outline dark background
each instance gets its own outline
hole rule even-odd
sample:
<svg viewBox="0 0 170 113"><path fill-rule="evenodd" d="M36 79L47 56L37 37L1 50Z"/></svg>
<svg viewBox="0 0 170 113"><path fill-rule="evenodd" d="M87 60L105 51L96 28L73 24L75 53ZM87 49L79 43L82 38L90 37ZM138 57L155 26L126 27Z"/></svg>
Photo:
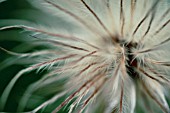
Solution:
<svg viewBox="0 0 170 113"><path fill-rule="evenodd" d="M36 8L26 0L7 0L4 2L0 3L0 27L11 25L17 25L15 24L21 25L21 24L30 26L30 25L34 24L39 25L44 25L49 27L57 25L62 25L64 24L61 19L57 17L57 18L52 15L47 13L48 12L43 12L37 8ZM23 32L23 29L10 29L6 30L0 31L0 47L2 47L10 51L20 53L26 53L35 51L40 50L46 48L46 46L36 46L32 43L35 42L35 38L31 37L30 36L30 32ZM30 60L32 59L21 59L16 56L11 55L6 52L5 52L0 49L0 97L6 87L13 77L20 71L25 68L26 68L31 65ZM19 101L30 84L34 83L42 77L46 71L40 72L42 73L37 73L36 71L32 71L23 75L16 83L13 88L9 96L9 98L5 107L2 111L1 109L0 112L16 112ZM41 92L45 91L45 94L41 93L35 94L38 98L30 100L31 102L29 103L30 107L25 108L24 111L30 111L41 103L52 97L52 96L57 93L54 92L50 95L45 95L50 88L56 88L55 90L57 89L57 85L54 83L45 88L40 91ZM43 112L44 113L49 113L50 111L55 109L55 107L64 99L60 99L59 101L54 103L54 107L53 105L48 106L44 109L40 110L39 113ZM62 108L61 113L62 113L68 110L66 107L64 110ZM56 84L60 84L62 83L58 83Z"/></svg>
<svg viewBox="0 0 170 113"><path fill-rule="evenodd" d="M29 3L25 0L7 0L7 1L0 3L0 27L9 25L20 24L29 22L34 23L40 22L45 23L43 20L42 16L45 14L39 10L35 8ZM22 29L10 29L12 30L8 30L0 31L0 47L2 47L8 50L16 52L29 52L31 47L32 51L36 49L41 49L36 47L32 47L30 38L28 34L29 33L22 33ZM26 67L27 67L27 65L17 64L18 61L22 62L17 57L10 55L5 52L1 50L0 51L0 95L1 95L4 89L9 82L17 73L17 72ZM22 77L19 80L15 85L9 97L10 97L4 110L2 111L15 112L18 104L18 101L22 95L28 85L34 82L40 78L42 76L39 74L35 74L35 72L31 72L33 73L26 74Z"/></svg>

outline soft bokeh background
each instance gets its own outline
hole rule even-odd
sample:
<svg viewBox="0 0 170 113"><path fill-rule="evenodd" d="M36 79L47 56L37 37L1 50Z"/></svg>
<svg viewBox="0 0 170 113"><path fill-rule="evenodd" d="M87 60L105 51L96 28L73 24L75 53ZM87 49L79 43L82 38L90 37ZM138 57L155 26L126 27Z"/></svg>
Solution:
<svg viewBox="0 0 170 113"><path fill-rule="evenodd" d="M46 13L48 12L43 12L36 8L26 0L7 0L4 2L0 3L0 27L5 26L19 24L17 25L22 25L22 24L31 26L32 25L42 25L50 27L54 27L58 25L63 26L67 24L68 27L68 23L64 23L63 20L58 17L57 18L53 15ZM0 47L2 47L8 50L15 52L21 53L25 53L33 51L37 51L48 47L44 46L43 45L39 46L36 39L30 36L30 32L23 31L22 29L9 29L11 30L6 30L0 31ZM0 51L0 97L5 88L13 77L22 69L26 68L34 62L34 60L29 58L20 59L19 57L11 55L1 50ZM35 71L24 74L19 80L18 80L11 92L9 96L9 98L5 107L2 111L1 109L0 112L4 111L5 112L16 112L19 101L30 84L34 83L42 77L45 72L45 71L38 73ZM46 87L44 87L34 94L29 101L28 105L30 105L23 111L29 111L36 107L46 100L49 99L61 89L62 88L58 88L56 84L63 84L62 80L61 83L53 83ZM60 99L60 100L56 102L51 106L49 106L44 109L39 111L39 112L48 113L56 107L64 99ZM69 109L65 108L61 110L61 113L65 112ZM47 93L50 93L50 95L46 96ZM48 91L50 90L51 92Z"/></svg>
<svg viewBox="0 0 170 113"><path fill-rule="evenodd" d="M25 0L8 0L0 4L0 27L8 25L21 24L29 25L31 23L36 24L40 24L44 25L51 26L59 24L64 24L58 17L57 21L53 16L48 15L47 13L43 12L38 9L34 7L28 2ZM16 52L28 52L41 49L44 47L34 46L32 44L35 40L31 37L29 36L29 32L24 32L23 34L21 29L10 29L12 30L8 30L0 31L0 47L2 47L8 50ZM10 55L5 52L1 50L0 51L0 95L1 95L4 89L9 82L17 72L26 67L29 65L29 61L25 60L19 59L17 57ZM15 112L18 104L18 101L21 97L26 89L26 87L33 83L37 80L42 77L41 73L37 74L34 74L37 72L33 72L26 74L22 77L19 80L15 85L15 86L10 95L10 97L5 107L4 111L13 112ZM39 102L32 101L32 106L36 105ZM42 101L45 100L45 98L42 98ZM139 109L138 113L142 110ZM25 110L29 111L29 108ZM50 97L45 97L48 98Z"/></svg>
<svg viewBox="0 0 170 113"><path fill-rule="evenodd" d="M38 11L38 10L34 8L25 0L9 0L0 4L0 26L12 25L17 23L19 24L26 23L28 23L22 20L26 20L32 22L36 22L41 19L42 13ZM22 31L18 29L19 30L10 30L0 31L0 46L9 50L18 52L27 51L32 47L31 46L28 41L27 43L23 40L28 40L29 37L24 33L19 33ZM16 73L20 70L25 67L21 64L16 64L18 61L17 57L16 57L9 55L2 51L0 51L0 96L5 87ZM21 78L23 80L19 80L12 91L10 95L9 101L8 101L4 111L12 112L16 111L18 101L25 89L28 85L36 80L41 77L32 73L27 76L25 76ZM16 65L10 65L11 64L15 63L14 64ZM34 11L35 13L34 15L33 13ZM35 49L36 48L31 48L33 49ZM32 12L33 15L31 15ZM8 64L10 64L9 65L5 65Z"/></svg>
<svg viewBox="0 0 170 113"><path fill-rule="evenodd" d="M52 19L54 18L52 16L51 18L48 14L44 13L37 9L33 7L30 3L25 0L7 0L7 1L0 3L0 27L9 25L22 24L29 25L31 22L31 24L35 24L52 25L54 21L48 20L49 18ZM0 31L0 47L2 47L8 50L16 52L28 52L42 49L43 47L36 46L32 46L35 40L31 37L30 38L29 33L25 32L23 34L23 30L19 29L10 29L12 30L8 30ZM1 95L4 89L9 82L17 73L19 71L24 68L28 66L30 62L26 60L19 59L19 58L8 54L5 52L0 50L0 95ZM18 82L15 85L9 97L10 97L4 110L2 111L14 112L16 111L19 100L23 94L26 89L26 87L33 83L37 80L43 75L39 74L34 74L37 72L34 72L26 74L24 76L20 78ZM37 102L31 102L32 106L36 106ZM30 109L26 109L27 112ZM43 97L42 101L45 100Z"/></svg>

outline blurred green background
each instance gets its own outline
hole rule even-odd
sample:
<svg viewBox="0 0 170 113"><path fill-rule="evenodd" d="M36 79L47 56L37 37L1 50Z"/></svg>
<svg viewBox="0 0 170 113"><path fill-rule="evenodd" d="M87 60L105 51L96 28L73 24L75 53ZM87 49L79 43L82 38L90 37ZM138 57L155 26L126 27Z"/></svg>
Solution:
<svg viewBox="0 0 170 113"><path fill-rule="evenodd" d="M47 20L44 17L46 14L35 8L28 2L25 0L7 0L7 1L0 3L0 27L8 25L20 24L24 24L35 23L49 24ZM27 52L41 49L41 47L37 47L32 46L32 41L33 41L29 35L28 34L30 33L22 33L22 29L10 29L12 30L8 30L0 31L0 47L2 47L8 50L16 52ZM26 67L29 65L30 64L24 61L23 61L14 56L12 56L3 51L0 50L0 94L1 96L2 92L11 79L17 74L17 72ZM33 83L41 77L41 74L35 74L35 72L34 72L27 74L19 79L19 80L15 85L9 97L10 97L4 110L2 111L14 112L16 111L18 103L18 101L21 97L29 84ZM28 64L28 65L22 65L22 63L24 64L24 63ZM30 109L26 109L27 112Z"/></svg>
<svg viewBox="0 0 170 113"><path fill-rule="evenodd" d="M46 12L42 12L42 11L36 8L26 0L7 0L4 2L0 3L0 27L4 26L13 25L17 25L15 24L22 25L20 24L29 25L35 24L38 25L44 25L49 27L54 26L59 24L64 25L63 20L57 17L57 18L50 14L50 15ZM6 30L0 31L0 47L2 47L6 49L14 52L23 53L40 50L46 48L48 47L42 45L40 46L35 44L36 40L32 37L30 36L30 32L25 32L24 33L22 29L10 29ZM0 49L0 97L5 88L13 77L22 69L23 69L29 66L34 60L28 58L20 59L20 58L16 56L10 55ZM34 83L42 77L45 72L38 73L35 71L24 74L19 80L18 80L11 92L9 96L9 98L5 107L3 110L5 112L16 112L19 101L30 84ZM24 109L24 111L28 111L33 110L30 108L34 108L41 103L50 98L55 94L58 89L56 83L53 83L52 84L47 87L46 87L39 92L45 92L44 94L38 92L35 96L36 99L29 100L31 104L29 104L30 106ZM54 108L62 101L61 99L53 104L56 106L52 106L46 107L47 109L40 110L39 112L48 113L49 113L49 110L54 110ZM45 95L49 89L50 88L52 88L52 92L51 95ZM63 113L63 110L61 110L61 113ZM60 84L62 83L57 83L58 84L62 85ZM3 111L1 110L0 110L1 113Z"/></svg>

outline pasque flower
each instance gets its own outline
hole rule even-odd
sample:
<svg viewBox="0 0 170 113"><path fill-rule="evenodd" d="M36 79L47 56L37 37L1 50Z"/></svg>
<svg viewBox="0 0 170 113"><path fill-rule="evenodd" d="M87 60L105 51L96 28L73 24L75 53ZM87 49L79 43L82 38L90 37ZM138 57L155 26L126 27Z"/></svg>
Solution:
<svg viewBox="0 0 170 113"><path fill-rule="evenodd" d="M5 51L11 54L19 56L23 58L27 57L36 59L37 62L27 68L20 71L11 81L7 86L1 96L1 108L4 107L11 91L17 80L24 74L34 70L38 70L47 69L48 73L42 78L27 89L18 106L18 110L21 111L28 106L27 102L35 91L55 82L62 83L52 87L60 87L60 90L50 99L43 102L33 109L32 112L36 112L58 101L59 105L54 105L55 107L51 112L55 113L63 110L63 108L68 107L69 109L63 112L90 113L100 112L103 113L137 113L140 107L144 113L170 113L169 106L167 100L169 95L168 90L170 83L169 75L170 75L170 45L170 4L165 0L39 0L31 2L36 6L49 13L61 18L65 22L64 25L58 24L58 26L52 27L31 24L30 26L22 25L7 26L0 28L0 30L18 28L23 29L32 33L31 35L35 40L40 41L42 45L47 45L51 49L47 49L32 53L26 53L22 54L11 52L2 48Z"/></svg>

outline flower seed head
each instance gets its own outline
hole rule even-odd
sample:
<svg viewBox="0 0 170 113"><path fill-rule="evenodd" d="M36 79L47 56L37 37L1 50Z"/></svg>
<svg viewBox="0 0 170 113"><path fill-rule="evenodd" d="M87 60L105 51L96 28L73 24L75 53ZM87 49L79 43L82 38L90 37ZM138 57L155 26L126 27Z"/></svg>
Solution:
<svg viewBox="0 0 170 113"><path fill-rule="evenodd" d="M23 54L19 54L8 51L2 48L0 48L11 54L20 56L24 58L30 56L37 56L35 57L37 63L35 63L27 68L20 71L11 81L2 94L1 102L2 108L4 107L12 88L18 79L24 74L34 70L48 69L48 73L42 78L27 89L19 104L18 109L20 111L29 106L27 102L31 97L26 95L33 95L34 92L54 83L59 83L54 87L60 87L60 91L54 91L53 96L49 99L33 108L32 109L33 112L37 112L55 102L59 101L59 104L54 107L50 112L56 113L63 110L64 106L70 108L63 112L74 113L97 113L131 113L138 112L138 107L142 109L143 112L148 113L152 112L157 113L163 112L170 113L169 105L166 99L168 96L168 89L170 85L169 72L170 74L170 57L169 59L170 49L169 45L170 41L170 4L165 0L83 0L39 0L31 2L41 9L51 15L54 14L57 18L61 18L64 23L60 23L51 27L41 25L33 25L29 26L25 25L19 25L3 27L0 30L15 28L20 28L32 32L31 36L36 40L42 42L41 44L49 46L49 48L38 52ZM51 94L50 88L48 94ZM101 110L97 111L100 107Z"/></svg>

